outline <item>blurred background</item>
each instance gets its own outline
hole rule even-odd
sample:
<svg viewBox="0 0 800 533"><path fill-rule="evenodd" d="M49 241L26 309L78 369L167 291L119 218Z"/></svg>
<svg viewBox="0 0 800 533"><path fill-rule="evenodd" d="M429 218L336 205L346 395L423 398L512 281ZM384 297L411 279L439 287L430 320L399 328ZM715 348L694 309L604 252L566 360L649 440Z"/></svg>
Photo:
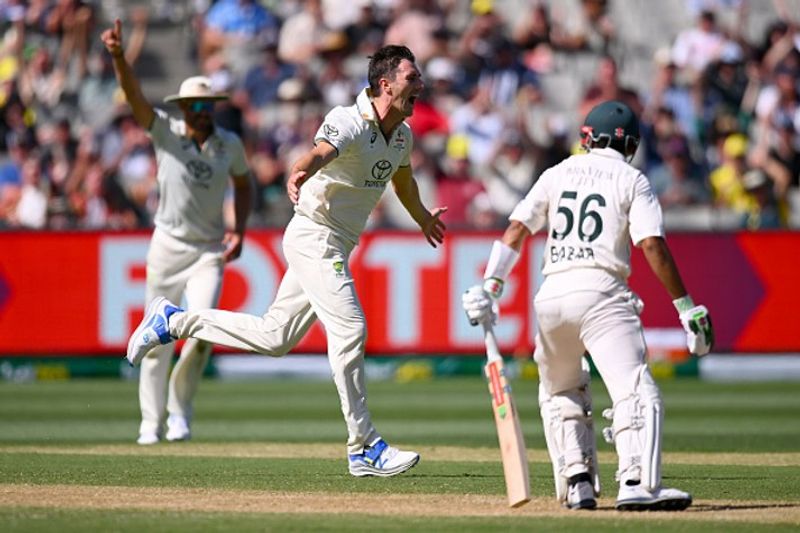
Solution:
<svg viewBox="0 0 800 533"><path fill-rule="evenodd" d="M480 352L480 336L469 330L452 301L483 269L469 257L485 257L492 240L543 170L578 150L578 129L588 109L604 99L623 99L641 116L642 142L633 164L646 173L660 199L693 295L718 314L721 352L736 354L781 354L778 373L786 377L791 354L800 352L789 310L800 294L791 266L797 256L800 221L800 0L437 0L93 0L0 0L0 355L8 356L3 375L13 375L23 356L106 355L121 349L143 306L142 266L157 201L154 154L148 138L131 117L98 35L119 17L127 52L150 102L173 113L179 110L161 101L188 76L203 73L232 98L216 110L216 122L243 137L258 191L246 255L231 270L221 306L263 314L282 269L276 241L293 211L283 188L287 170L300 152L308 149L324 114L335 105L350 105L366 83L368 56L385 43L407 44L415 54L427 87L409 122L415 135L413 166L426 205L449 205L445 220L453 236L438 263L414 249L408 255L420 280L387 281L381 246L394 250L401 232L417 228L390 192L368 222L371 231L354 260L372 291L366 298L372 352L460 354ZM500 341L509 353L529 355L536 322L527 304L535 290L539 240L526 253L517 299L508 302ZM657 358L685 363L677 321L652 279L632 279L653 310L644 311L649 341ZM402 298L409 290L443 294L417 308ZM30 324L32 311L50 326L44 333ZM303 351L317 352L322 338L317 331Z"/></svg>

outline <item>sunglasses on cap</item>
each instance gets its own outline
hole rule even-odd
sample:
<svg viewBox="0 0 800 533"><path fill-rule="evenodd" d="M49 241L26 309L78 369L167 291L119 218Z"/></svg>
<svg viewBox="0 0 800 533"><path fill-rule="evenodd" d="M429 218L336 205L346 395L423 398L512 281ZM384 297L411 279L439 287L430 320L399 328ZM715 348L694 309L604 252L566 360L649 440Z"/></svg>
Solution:
<svg viewBox="0 0 800 533"><path fill-rule="evenodd" d="M214 101L192 101L188 107L190 111L195 113L204 112L209 112L213 111L214 107Z"/></svg>

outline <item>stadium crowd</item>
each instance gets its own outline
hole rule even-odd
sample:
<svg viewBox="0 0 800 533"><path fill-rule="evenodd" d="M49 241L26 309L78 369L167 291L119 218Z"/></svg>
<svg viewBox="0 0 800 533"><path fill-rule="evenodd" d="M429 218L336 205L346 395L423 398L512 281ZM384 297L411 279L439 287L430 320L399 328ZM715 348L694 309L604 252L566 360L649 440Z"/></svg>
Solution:
<svg viewBox="0 0 800 533"><path fill-rule="evenodd" d="M364 85L367 57L384 43L406 44L413 50L424 73L426 90L409 122L416 136L412 165L426 204L450 206L443 218L450 228L497 229L544 169L577 150L580 121L594 104L612 98L628 103L641 117L642 143L633 163L647 174L664 207L668 224L684 229L757 230L800 226L800 29L781 0L687 0L681 4L695 20L647 55L652 75L635 86L622 80L632 57L609 0L574 0L570 3L521 0L513 17L491 0L296 0L292 1L206 0L136 4L97 0L0 0L0 229L129 229L149 227L157 203L154 153L148 136L133 120L98 35L111 18L122 17L126 33L126 56L136 66L152 23L192 28L189 50L160 50L160 54L185 54L195 73L205 74L231 99L216 106L215 121L243 137L258 192L252 227L284 227L292 213L283 183L290 165L305 149L329 107L349 104ZM414 224L390 192L369 222L373 228L406 228ZM756 40L743 34L741 17L766 2L776 15ZM579 94L575 102L564 99L566 88Z"/></svg>

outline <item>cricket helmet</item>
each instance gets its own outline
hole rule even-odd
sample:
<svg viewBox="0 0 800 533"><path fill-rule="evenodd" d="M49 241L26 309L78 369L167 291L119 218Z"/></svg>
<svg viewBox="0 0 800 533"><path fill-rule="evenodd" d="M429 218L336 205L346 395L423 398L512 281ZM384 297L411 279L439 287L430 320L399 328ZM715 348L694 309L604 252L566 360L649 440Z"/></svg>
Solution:
<svg viewBox="0 0 800 533"><path fill-rule="evenodd" d="M586 149L595 147L615 149L627 158L632 158L636 151L640 138L638 120L635 114L629 106L619 101L605 101L594 107L587 115L581 130L581 144Z"/></svg>

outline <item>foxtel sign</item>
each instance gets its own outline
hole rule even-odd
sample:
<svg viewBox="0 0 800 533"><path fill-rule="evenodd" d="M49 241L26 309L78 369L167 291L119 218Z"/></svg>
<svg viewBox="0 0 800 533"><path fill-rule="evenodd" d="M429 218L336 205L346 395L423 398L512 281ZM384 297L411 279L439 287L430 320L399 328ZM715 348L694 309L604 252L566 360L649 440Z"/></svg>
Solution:
<svg viewBox="0 0 800 533"><path fill-rule="evenodd" d="M0 233L0 355L104 355L124 352L128 337L142 316L145 294L145 260L149 239L148 233L9 233ZM436 354L481 353L482 333L467 322L459 302L464 289L480 281L496 233L449 233L444 245L433 249L419 233L379 232L365 234L349 261L367 318L368 334L367 349L370 354ZM791 334L790 317L780 306L800 300L800 285L795 274L780 265L798 263L783 256L800 254L800 238L794 233L771 234L691 234L670 236L669 241L691 294L711 309L717 332L717 351L800 351L800 338ZM268 310L286 267L281 252L280 231L249 231L242 256L227 267L220 308L261 316ZM545 253L543 237L530 238L505 288L496 333L504 352L527 353L534 347L536 326L532 300L541 279L540 267ZM682 337L673 307L639 252L634 251L632 286L647 303L642 318L651 339L667 339L666 344L680 344ZM317 324L293 351L307 353L325 353L324 330Z"/></svg>

